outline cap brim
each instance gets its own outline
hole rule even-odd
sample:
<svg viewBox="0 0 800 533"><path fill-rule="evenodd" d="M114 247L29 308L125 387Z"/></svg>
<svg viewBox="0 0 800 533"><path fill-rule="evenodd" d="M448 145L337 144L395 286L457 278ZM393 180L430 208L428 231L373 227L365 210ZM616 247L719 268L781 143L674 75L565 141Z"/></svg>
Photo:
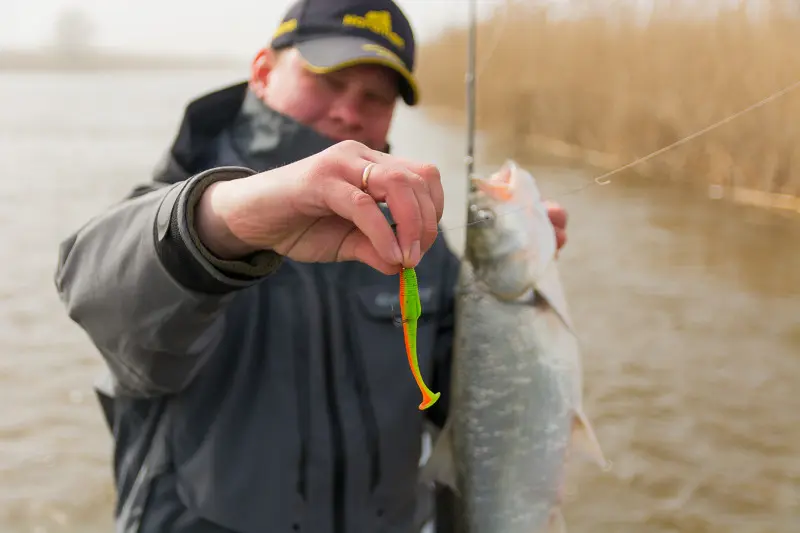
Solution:
<svg viewBox="0 0 800 533"><path fill-rule="evenodd" d="M416 79L399 58L390 51L367 39L349 36L337 36L335 37L324 37L297 43L296 48L308 64L307 68L311 71L317 73L326 73L361 64L376 64L388 67L400 74L400 95L409 106L415 105L419 100L419 92Z"/></svg>

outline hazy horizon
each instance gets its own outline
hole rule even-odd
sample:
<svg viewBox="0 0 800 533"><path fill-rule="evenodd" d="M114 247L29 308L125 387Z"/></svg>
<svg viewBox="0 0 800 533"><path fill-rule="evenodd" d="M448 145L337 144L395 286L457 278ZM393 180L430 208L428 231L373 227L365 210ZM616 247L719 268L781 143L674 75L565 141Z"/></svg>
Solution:
<svg viewBox="0 0 800 533"><path fill-rule="evenodd" d="M196 55L207 54L240 56L249 54L265 44L292 0L228 0L223 11L218 4L201 4L184 0L139 0L135 3L129 0L4 0L0 7L0 49L27 49L49 45L53 40L55 23L60 13L71 8L78 9L88 16L93 26L92 44L95 48L146 53L170 51L170 53ZM396 0L412 22L419 41L428 40L447 27L466 24L467 18L467 0ZM478 0L478 11L481 18L489 16L493 8L504 4L504 0ZM185 13L191 13L191 21L183 19Z"/></svg>
<svg viewBox="0 0 800 533"><path fill-rule="evenodd" d="M224 10L216 3L202 4L185 0L63 0L4 0L0 5L0 49L27 49L46 46L53 42L55 25L60 14L72 8L79 10L89 18L92 26L91 43L95 49L142 53L161 53L197 55L209 54L242 57L249 56L266 43L292 0L227 0ZM468 0L396 0L410 19L420 42L432 40L440 32L449 27L465 25L468 19ZM583 0L527 0L532 4L547 5L555 15L582 12L589 8L596 12L614 6L629 4L644 14L650 11L654 0L609 0L600 3ZM676 0L673 5L688 5L699 14L713 5L737 4L739 0ZM494 9L502 9L507 0L477 0L479 19L489 18ZM764 0L745 0L750 6L762 4Z"/></svg>

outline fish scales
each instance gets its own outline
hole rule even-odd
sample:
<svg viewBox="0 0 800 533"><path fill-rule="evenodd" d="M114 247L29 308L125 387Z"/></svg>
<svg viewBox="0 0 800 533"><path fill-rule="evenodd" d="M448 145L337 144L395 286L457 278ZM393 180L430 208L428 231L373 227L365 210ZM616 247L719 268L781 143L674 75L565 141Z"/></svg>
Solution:
<svg viewBox="0 0 800 533"><path fill-rule="evenodd" d="M457 292L453 366L448 421L423 472L424 478L445 483L456 489L461 529L467 533L535 533L565 530L560 510L567 461L576 444L600 465L607 465L582 408L580 350L570 322L555 262L555 237L532 177L510 161L491 178L476 183L479 192L472 194L471 224L467 231L467 249L460 273Z"/></svg>
<svg viewBox="0 0 800 533"><path fill-rule="evenodd" d="M454 362L452 393L452 441L459 487L470 532L536 533L531 526L547 520L551 509L557 505L557 492L562 483L563 467L572 429L569 384L552 341L549 337L547 318L536 305L500 302L475 283L471 266L467 263L464 268L457 304L460 308L455 345L459 355Z"/></svg>

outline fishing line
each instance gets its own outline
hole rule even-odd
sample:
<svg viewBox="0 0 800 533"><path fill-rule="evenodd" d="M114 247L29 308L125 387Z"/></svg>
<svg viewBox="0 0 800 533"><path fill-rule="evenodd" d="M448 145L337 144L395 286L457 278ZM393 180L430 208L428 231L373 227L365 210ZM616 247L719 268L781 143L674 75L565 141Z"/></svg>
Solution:
<svg viewBox="0 0 800 533"><path fill-rule="evenodd" d="M700 136L714 130L735 119L749 112L765 105L797 89L800 85L800 79L790 85L731 115L657 150L594 178L587 184L560 195L559 199L595 186L604 186L611 183L610 177L634 166L644 162L678 146L695 139ZM440 231L450 231L465 228L481 222L477 221L471 223L445 228ZM516 212L519 208L510 210L494 215L500 217Z"/></svg>

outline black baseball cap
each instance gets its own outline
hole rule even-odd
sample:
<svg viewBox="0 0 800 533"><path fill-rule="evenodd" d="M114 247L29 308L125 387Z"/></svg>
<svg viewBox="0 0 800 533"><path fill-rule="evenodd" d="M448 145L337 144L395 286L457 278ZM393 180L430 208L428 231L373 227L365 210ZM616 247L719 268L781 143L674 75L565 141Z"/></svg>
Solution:
<svg viewBox="0 0 800 533"><path fill-rule="evenodd" d="M324 73L359 64L379 64L395 70L400 76L399 94L410 107L419 101L419 90L413 73L415 54L415 40L409 21L400 8L391 0L298 0L290 7L273 36L271 46L276 50L292 46L296 47L308 64L311 72Z"/></svg>

